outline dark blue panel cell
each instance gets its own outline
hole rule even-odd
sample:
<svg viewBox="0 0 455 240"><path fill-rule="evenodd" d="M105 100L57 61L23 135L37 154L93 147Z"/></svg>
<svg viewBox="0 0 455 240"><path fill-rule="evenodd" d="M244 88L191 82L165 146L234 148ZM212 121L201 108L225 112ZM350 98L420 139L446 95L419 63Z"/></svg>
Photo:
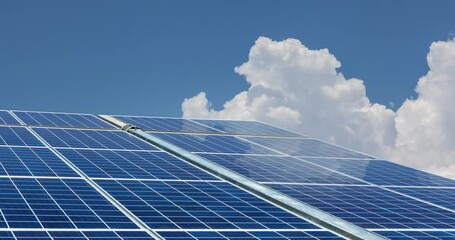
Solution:
<svg viewBox="0 0 455 240"><path fill-rule="evenodd" d="M287 185L269 184L268 186L273 188L297 199L343 219L364 228L376 228L380 229L389 228L455 228L455 215L451 212L377 187L371 186L347 186Z"/></svg>
<svg viewBox="0 0 455 240"><path fill-rule="evenodd" d="M17 240L50 240L52 239L47 232L43 231L15 231L14 234Z"/></svg>
<svg viewBox="0 0 455 240"><path fill-rule="evenodd" d="M376 231L376 233L392 240L426 240L430 239L437 240L451 240L455 239L455 231Z"/></svg>
<svg viewBox="0 0 455 240"><path fill-rule="evenodd" d="M227 120L226 120L192 120L197 122L218 130L225 133L232 134L260 135L281 136L300 136L300 135L269 125L260 122L252 121Z"/></svg>
<svg viewBox="0 0 455 240"><path fill-rule="evenodd" d="M0 175L19 176L49 176L72 177L79 177L79 175L75 172L49 149L45 148L14 147L13 147L0 147Z"/></svg>
<svg viewBox="0 0 455 240"><path fill-rule="evenodd" d="M451 209L455 211L455 188L417 188L397 187L389 188L395 191L406 194L413 197L433 203L446 208Z"/></svg>
<svg viewBox="0 0 455 240"><path fill-rule="evenodd" d="M257 181L262 182L282 182L305 183L322 183L351 184L362 184L362 182L356 180L303 161L292 157L276 156L262 156L240 155L212 154L198 154L201 156L224 167Z"/></svg>
<svg viewBox="0 0 455 240"><path fill-rule="evenodd" d="M126 151L98 150L88 150L60 149L59 152L61 153L81 170L90 177L97 178L124 178L147 179L171 179L194 180L218 180L217 178L165 152Z"/></svg>
<svg viewBox="0 0 455 240"><path fill-rule="evenodd" d="M4 124L15 125L21 125L8 111L0 110L0 125Z"/></svg>
<svg viewBox="0 0 455 240"><path fill-rule="evenodd" d="M13 113L21 119L26 125L33 126L58 127L67 127L90 128L115 128L115 127L100 119L90 114L57 113L41 112L21 111L13 111Z"/></svg>
<svg viewBox="0 0 455 240"><path fill-rule="evenodd" d="M173 118L151 117L147 117L113 116L116 118L126 123L134 125L139 127L144 130L157 131L163 131L186 132L190 132L211 133L215 132L216 134L221 132L208 127L186 119Z"/></svg>
<svg viewBox="0 0 455 240"><path fill-rule="evenodd" d="M319 159L303 158L314 163L349 175L379 185L411 186L455 186L455 181L418 170L410 168L387 161L379 160L369 160L347 159Z"/></svg>
<svg viewBox="0 0 455 240"><path fill-rule="evenodd" d="M178 228L189 229L318 229L318 227L244 191L234 186L224 182L193 182L173 181L169 182L157 181L127 181L100 180L96 182L133 213L153 229L174 229Z"/></svg>
<svg viewBox="0 0 455 240"><path fill-rule="evenodd" d="M197 231L171 232L159 231L158 233L166 239L169 240L192 240L196 239L201 240L224 240L229 239L236 240L255 240L259 239L268 240L313 240L317 239L326 240L337 240L342 238L330 232L324 231L307 231L309 232L301 231Z"/></svg>
<svg viewBox="0 0 455 240"><path fill-rule="evenodd" d="M4 127L0 127L0 145L21 146L44 146L35 136L24 127L10 127L2 126Z"/></svg>
<svg viewBox="0 0 455 240"><path fill-rule="evenodd" d="M89 130L67 129L43 128L32 128L35 131L53 147L87 148L112 149L146 150L157 150L157 148L125 132L121 131L99 130Z"/></svg>
<svg viewBox="0 0 455 240"><path fill-rule="evenodd" d="M366 159L371 159L372 157L364 154L330 144L326 143L313 139L291 138L253 137L241 137L254 142L289 155L296 156L319 157L359 158Z"/></svg>
<svg viewBox="0 0 455 240"><path fill-rule="evenodd" d="M220 153L254 154L265 154L280 155L275 152L262 147L255 144L244 141L236 137L231 136L211 135L192 134L158 133L151 133L154 135L162 139L180 147L188 151L193 152Z"/></svg>

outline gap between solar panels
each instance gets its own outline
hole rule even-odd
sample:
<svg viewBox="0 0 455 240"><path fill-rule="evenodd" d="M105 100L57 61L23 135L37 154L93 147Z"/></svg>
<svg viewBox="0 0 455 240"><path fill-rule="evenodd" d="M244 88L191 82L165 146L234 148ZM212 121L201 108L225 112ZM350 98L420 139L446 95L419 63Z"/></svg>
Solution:
<svg viewBox="0 0 455 240"><path fill-rule="evenodd" d="M269 201L274 203L303 218L349 238L354 239L387 239L365 229L306 204L278 191L272 189L248 178L236 173L206 159L160 139L144 131L130 123L126 123L108 115L99 115L100 118L118 127L123 130L144 140L166 151L170 152L191 163L243 189L253 193Z"/></svg>

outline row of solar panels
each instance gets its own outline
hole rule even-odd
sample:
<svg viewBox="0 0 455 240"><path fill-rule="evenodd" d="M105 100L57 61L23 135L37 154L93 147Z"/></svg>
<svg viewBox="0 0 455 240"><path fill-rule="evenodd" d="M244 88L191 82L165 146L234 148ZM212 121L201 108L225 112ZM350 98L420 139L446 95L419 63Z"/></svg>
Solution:
<svg viewBox="0 0 455 240"><path fill-rule="evenodd" d="M116 234L117 239L131 239L119 235L124 231L145 234L124 212L93 187L94 183L156 233L168 239L262 239L335 239L340 237L210 174L123 131L102 129L32 128L4 126L0 128L0 173L1 203L0 207L4 232L16 239L24 239L14 229L48 229L39 233L54 238L58 231L47 231L57 228L92 239L97 238L87 236L88 226L98 230L116 229L110 234ZM454 238L455 214L455 188L454 181L381 160L374 159L366 155L311 139L290 137L229 136L224 134L204 134L170 133L168 128L159 133L155 129L151 134L262 184L285 193L340 218L393 239L427 239L432 236L442 239Z"/></svg>

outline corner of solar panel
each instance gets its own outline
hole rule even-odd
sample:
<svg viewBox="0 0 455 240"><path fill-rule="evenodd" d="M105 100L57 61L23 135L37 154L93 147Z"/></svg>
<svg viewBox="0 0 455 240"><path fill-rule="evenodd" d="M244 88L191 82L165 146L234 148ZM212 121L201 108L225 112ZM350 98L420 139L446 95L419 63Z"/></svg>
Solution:
<svg viewBox="0 0 455 240"><path fill-rule="evenodd" d="M455 239L455 181L379 159L366 154L307 137L257 121L243 121L100 115L30 111L0 110L0 239L242 239L416 239Z"/></svg>

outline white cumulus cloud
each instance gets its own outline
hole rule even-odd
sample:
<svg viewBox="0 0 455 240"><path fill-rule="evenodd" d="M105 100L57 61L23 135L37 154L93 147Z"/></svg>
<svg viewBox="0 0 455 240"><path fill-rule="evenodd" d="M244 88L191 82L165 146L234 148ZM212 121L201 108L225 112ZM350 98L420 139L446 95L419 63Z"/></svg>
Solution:
<svg viewBox="0 0 455 240"><path fill-rule="evenodd" d="M296 39L289 39L282 41L274 41L265 37L259 37L251 49L248 61L235 68L235 72L243 76L250 85L249 89L241 92L225 103L221 110L213 109L204 91L183 101L182 105L183 117L193 117L235 119L257 119L308 135L372 154L451 177L455 177L455 130L455 111L450 108L455 96L455 45L454 41L432 43L428 59L430 70L427 75L420 79L417 87L418 97L414 100L408 100L395 112L383 105L369 102L365 87L361 79L346 79L337 69L342 65L327 49L315 50L309 49Z"/></svg>

